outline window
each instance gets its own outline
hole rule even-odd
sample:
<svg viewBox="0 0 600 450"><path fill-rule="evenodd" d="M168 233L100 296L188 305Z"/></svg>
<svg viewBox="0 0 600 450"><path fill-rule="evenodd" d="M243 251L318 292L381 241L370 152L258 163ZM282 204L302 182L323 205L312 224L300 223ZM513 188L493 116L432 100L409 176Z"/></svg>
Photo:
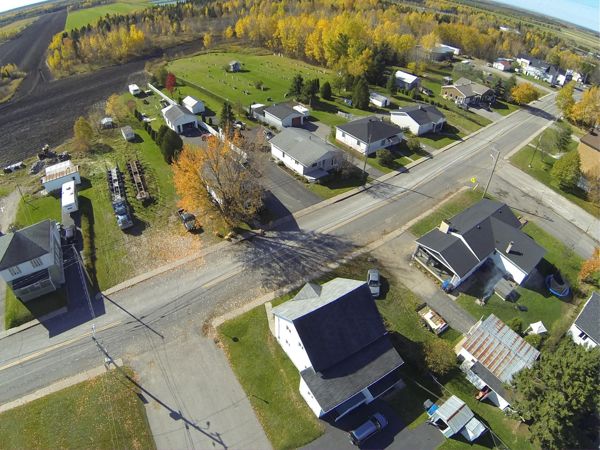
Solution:
<svg viewBox="0 0 600 450"><path fill-rule="evenodd" d="M43 265L43 264L40 258L34 258L31 262L32 267L39 267Z"/></svg>
<svg viewBox="0 0 600 450"><path fill-rule="evenodd" d="M313 163L312 166L312 167L316 167L317 165L317 163Z"/></svg>
<svg viewBox="0 0 600 450"><path fill-rule="evenodd" d="M355 144L360 146L360 142L357 138L356 142L357 143Z"/></svg>
<svg viewBox="0 0 600 450"><path fill-rule="evenodd" d="M346 137L346 136L345 132L342 132L341 135L342 137Z"/></svg>
<svg viewBox="0 0 600 450"><path fill-rule="evenodd" d="M385 144L385 139L381 141L381 145L384 146Z"/></svg>
<svg viewBox="0 0 600 450"><path fill-rule="evenodd" d="M9 270L10 274L14 276L20 274L21 272L20 268L17 266L12 266L14 267L10 267Z"/></svg>
<svg viewBox="0 0 600 450"><path fill-rule="evenodd" d="M578 337L582 339L582 340L586 340L588 337L586 333L582 331L579 335Z"/></svg>

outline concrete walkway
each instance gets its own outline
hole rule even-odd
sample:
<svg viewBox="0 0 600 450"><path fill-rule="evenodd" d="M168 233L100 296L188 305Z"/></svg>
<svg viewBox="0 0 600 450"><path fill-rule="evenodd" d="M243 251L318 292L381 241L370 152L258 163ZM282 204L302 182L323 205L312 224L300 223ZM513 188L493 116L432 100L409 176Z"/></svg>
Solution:
<svg viewBox="0 0 600 450"><path fill-rule="evenodd" d="M134 369L144 390L143 394L147 401L146 412L157 449L269 449L271 446L253 411L249 401L231 369L225 356L211 339L200 336L196 331L190 330L179 338L165 345L159 336L148 334L148 338L153 340L153 350L134 356L128 362Z"/></svg>
<svg viewBox="0 0 600 450"><path fill-rule="evenodd" d="M441 290L437 284L418 269L410 259L415 246L415 238L410 232L406 232L373 251L374 256L390 271L395 278L417 295L444 318L450 327L464 334L476 323L475 319Z"/></svg>

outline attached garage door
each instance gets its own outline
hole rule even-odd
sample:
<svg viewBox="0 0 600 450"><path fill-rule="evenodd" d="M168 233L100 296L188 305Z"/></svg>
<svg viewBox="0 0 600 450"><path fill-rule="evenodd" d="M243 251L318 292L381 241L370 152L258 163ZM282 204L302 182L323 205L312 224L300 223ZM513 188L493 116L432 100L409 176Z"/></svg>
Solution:
<svg viewBox="0 0 600 450"><path fill-rule="evenodd" d="M302 117L296 117L292 119L292 126L295 127L301 127L302 125Z"/></svg>
<svg viewBox="0 0 600 450"><path fill-rule="evenodd" d="M194 128L195 128L195 122L188 122L190 123L183 124L182 127L183 130Z"/></svg>

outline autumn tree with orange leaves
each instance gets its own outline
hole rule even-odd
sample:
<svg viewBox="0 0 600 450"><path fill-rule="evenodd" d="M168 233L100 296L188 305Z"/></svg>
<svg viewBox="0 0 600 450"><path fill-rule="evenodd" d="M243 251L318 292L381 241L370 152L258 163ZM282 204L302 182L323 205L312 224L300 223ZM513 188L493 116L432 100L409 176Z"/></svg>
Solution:
<svg viewBox="0 0 600 450"><path fill-rule="evenodd" d="M600 248L596 247L593 253L591 258L587 260L582 264L579 274L579 280L592 284L600 288Z"/></svg>
<svg viewBox="0 0 600 450"><path fill-rule="evenodd" d="M216 206L228 224L233 226L254 219L262 207L262 188L256 180L252 168L243 164L245 157L233 150L229 141L222 141L212 136L207 142L206 148L185 145L172 167L173 171L175 188L180 198L179 205L186 209L203 213L209 213Z"/></svg>

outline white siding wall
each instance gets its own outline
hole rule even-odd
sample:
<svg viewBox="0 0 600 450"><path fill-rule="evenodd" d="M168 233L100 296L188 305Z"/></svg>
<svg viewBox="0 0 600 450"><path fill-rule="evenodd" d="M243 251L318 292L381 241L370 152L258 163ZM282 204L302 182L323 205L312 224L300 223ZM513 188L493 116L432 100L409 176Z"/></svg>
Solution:
<svg viewBox="0 0 600 450"><path fill-rule="evenodd" d="M322 409L303 379L301 377L300 381L300 385L299 390L302 396L310 408L317 417L320 417L324 413Z"/></svg>
<svg viewBox="0 0 600 450"><path fill-rule="evenodd" d="M576 324L572 324L568 332L574 342L578 345L583 345L589 348L594 348L598 345L586 335L579 337L582 332L577 326Z"/></svg>
<svg viewBox="0 0 600 450"><path fill-rule="evenodd" d="M17 266L20 272L14 275L11 274L9 269L6 269L0 272L0 274L4 280L8 282L21 277L37 272L54 264L54 257L50 254L46 254L38 258L42 261L42 265L34 267L30 261L22 263Z"/></svg>
<svg viewBox="0 0 600 450"><path fill-rule="evenodd" d="M292 322L287 321L275 315L275 327L276 337L280 345L295 366L300 371L312 366L307 354L303 346L300 338Z"/></svg>
<svg viewBox="0 0 600 450"><path fill-rule="evenodd" d="M518 284L521 284L527 276L528 274L523 271L502 254L497 252L492 258L497 266L506 272L509 273Z"/></svg>
<svg viewBox="0 0 600 450"><path fill-rule="evenodd" d="M360 152L364 154L369 154L373 153L382 148L386 147L385 140L379 141L372 143L368 146L365 142L359 141L355 138L344 132L336 128L336 140L337 140Z"/></svg>
<svg viewBox="0 0 600 450"><path fill-rule="evenodd" d="M283 162L287 167L299 174L302 175L307 171L307 168L288 155L277 147L272 144L271 147L271 152L272 156Z"/></svg>
<svg viewBox="0 0 600 450"><path fill-rule="evenodd" d="M264 119L266 123L279 129L283 128L284 126L281 120L265 111L264 115Z"/></svg>
<svg viewBox="0 0 600 450"><path fill-rule="evenodd" d="M63 184L69 181L75 181L75 184L81 184L80 176L79 172L75 172L70 174L47 182L43 184L44 188L48 193L59 190L61 189Z"/></svg>
<svg viewBox="0 0 600 450"><path fill-rule="evenodd" d="M411 117L405 114L391 114L390 118L391 122L403 128L409 128L410 132L417 136L422 133L421 128L418 123L414 121Z"/></svg>

